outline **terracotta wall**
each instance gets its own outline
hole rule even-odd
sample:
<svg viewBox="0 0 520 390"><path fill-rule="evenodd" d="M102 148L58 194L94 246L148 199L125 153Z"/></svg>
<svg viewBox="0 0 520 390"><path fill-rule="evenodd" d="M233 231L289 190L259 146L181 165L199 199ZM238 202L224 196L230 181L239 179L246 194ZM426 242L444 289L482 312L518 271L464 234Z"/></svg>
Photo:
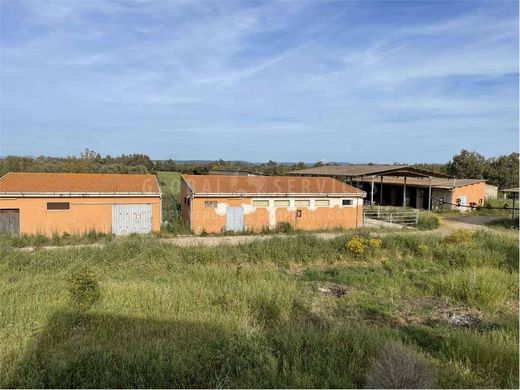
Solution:
<svg viewBox="0 0 520 390"><path fill-rule="evenodd" d="M471 201L479 205L479 201L484 202L486 197L486 182L482 182L474 184L456 188L452 192L452 196L451 203L456 203L456 199L466 196L466 202L468 206ZM467 211L471 209L464 207L460 207L461 211ZM457 209L457 207L453 207Z"/></svg>
<svg viewBox="0 0 520 390"><path fill-rule="evenodd" d="M141 197L123 198L97 198L91 197L79 198L32 198L0 199L0 209L20 209L20 234L43 234L47 235L69 233L81 234L93 230L98 232L111 233L112 229L112 204L139 204L148 203L152 205L152 231L159 231L161 222L160 197L145 198ZM70 210L47 210L47 202L70 202Z"/></svg>
<svg viewBox="0 0 520 390"><path fill-rule="evenodd" d="M191 228L196 234L204 230L209 233L217 233L223 231L226 226L226 207L242 207L244 211L244 228L258 231L264 228L274 227L281 222L287 222L296 228L306 230L314 230L340 227L347 228L362 227L362 199L359 206L345 206L323 207L312 209L305 207L283 207L271 209L267 208L255 208L251 206L252 198L207 198L195 198L191 200ZM190 212L189 207L183 203L184 209L182 213L186 222L190 222ZM217 207L207 207L205 202L217 202ZM301 210L301 217L296 217L296 210Z"/></svg>

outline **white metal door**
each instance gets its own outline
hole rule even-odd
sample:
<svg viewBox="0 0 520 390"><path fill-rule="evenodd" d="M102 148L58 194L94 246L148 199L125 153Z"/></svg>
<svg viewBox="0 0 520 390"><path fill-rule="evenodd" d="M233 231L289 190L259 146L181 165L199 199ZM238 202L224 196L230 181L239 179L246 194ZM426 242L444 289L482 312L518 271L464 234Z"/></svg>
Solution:
<svg viewBox="0 0 520 390"><path fill-rule="evenodd" d="M227 207L226 212L226 230L231 231L243 231L243 207Z"/></svg>
<svg viewBox="0 0 520 390"><path fill-rule="evenodd" d="M127 235L133 233L139 233L143 234L151 232L152 212L151 205L147 204L118 204L112 206L112 233L116 235Z"/></svg>

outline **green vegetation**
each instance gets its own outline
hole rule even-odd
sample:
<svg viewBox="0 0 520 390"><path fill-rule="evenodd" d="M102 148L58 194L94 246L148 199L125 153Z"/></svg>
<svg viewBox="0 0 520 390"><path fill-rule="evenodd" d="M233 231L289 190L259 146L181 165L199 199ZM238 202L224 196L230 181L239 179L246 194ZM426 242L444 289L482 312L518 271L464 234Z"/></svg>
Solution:
<svg viewBox="0 0 520 390"><path fill-rule="evenodd" d="M421 230L433 230L439 227L440 225L440 221L438 216L432 213L425 212L421 212L418 219L417 228Z"/></svg>
<svg viewBox="0 0 520 390"><path fill-rule="evenodd" d="M352 232L332 240L321 240L304 233L234 246L180 248L151 237L129 237L108 242L105 247L83 247L28 253L17 250L9 239L0 239L0 387L246 387L377 387L397 381L411 387L518 387L518 240L509 233L479 231L460 241L422 233L391 233L375 239L365 232ZM356 236L371 254L357 257L346 245ZM458 318L469 319L464 326L454 322Z"/></svg>
<svg viewBox="0 0 520 390"><path fill-rule="evenodd" d="M492 227L496 227L508 229L514 229L518 230L520 221L519 222L519 217L515 217L514 219L510 217L507 217L488 223L488 226Z"/></svg>
<svg viewBox="0 0 520 390"><path fill-rule="evenodd" d="M180 217L181 206L180 201L180 178L181 174L178 172L166 172L162 171L157 173L158 180L161 187L162 195L162 218L164 222L159 236L165 236L185 234L192 234L192 233L189 227Z"/></svg>
<svg viewBox="0 0 520 390"><path fill-rule="evenodd" d="M52 246L75 245L85 244L104 243L113 240L114 236L111 234L98 232L93 230L83 233L85 234L73 234L65 233L61 235L56 233L49 237L43 234L31 235L23 234L20 236L0 236L1 240L16 248L28 247L30 246L38 248L45 246Z"/></svg>
<svg viewBox="0 0 520 390"><path fill-rule="evenodd" d="M71 300L74 306L79 309L82 310L89 308L92 304L98 300L100 295L99 289L99 285L92 270L84 265L79 268L72 271L68 279L68 289Z"/></svg>
<svg viewBox="0 0 520 390"><path fill-rule="evenodd" d="M206 174L211 170L219 169L238 170L247 170L269 175L284 175L291 171L307 168L311 166L335 165L335 163L325 164L320 161L313 164L307 164L303 162L289 163L278 163L274 161L270 161L263 163L252 163L244 161L225 161L221 159L213 161L176 161L172 159L164 160L152 160L149 156L142 154L136 154L116 156L102 156L98 153L86 148L78 157L70 156L65 158L42 156L35 158L28 157L8 156L0 159L0 176L11 171L46 172L77 172L132 173L178 172L192 174ZM487 159L478 153L473 151L461 150L461 152L453 157L451 161L445 164L415 164L416 167L450 175L460 178L477 179L486 179L489 184L497 185L500 189L518 187L519 173L519 154L516 152Z"/></svg>
<svg viewBox="0 0 520 390"><path fill-rule="evenodd" d="M158 180L164 196L165 193L171 193L175 195L175 199L179 202L180 190L180 179L181 173L177 172L161 171L157 173Z"/></svg>

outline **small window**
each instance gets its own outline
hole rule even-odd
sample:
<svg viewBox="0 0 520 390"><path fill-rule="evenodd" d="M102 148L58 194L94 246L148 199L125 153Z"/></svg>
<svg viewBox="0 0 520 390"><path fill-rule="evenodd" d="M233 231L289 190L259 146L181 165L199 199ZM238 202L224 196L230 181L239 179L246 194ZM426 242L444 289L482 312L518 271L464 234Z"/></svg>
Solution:
<svg viewBox="0 0 520 390"><path fill-rule="evenodd" d="M310 206L310 200L306 199L299 199L295 200L295 206L298 207L306 207Z"/></svg>
<svg viewBox="0 0 520 390"><path fill-rule="evenodd" d="M70 203L68 202L48 202L47 205L47 210L69 210L70 208Z"/></svg>
<svg viewBox="0 0 520 390"><path fill-rule="evenodd" d="M351 199L343 199L342 201L342 205L345 206L352 206L353 204L353 200Z"/></svg>
<svg viewBox="0 0 520 390"><path fill-rule="evenodd" d="M330 203L330 200L326 199L319 199L315 200L315 206L318 207L329 207Z"/></svg>
<svg viewBox="0 0 520 390"><path fill-rule="evenodd" d="M269 200L253 200L252 203L253 206L256 207L265 207L265 208L269 207Z"/></svg>
<svg viewBox="0 0 520 390"><path fill-rule="evenodd" d="M204 207L209 208L217 208L217 201L205 201L204 203Z"/></svg>
<svg viewBox="0 0 520 390"><path fill-rule="evenodd" d="M287 198L287 200L274 200L274 206L277 207L288 207L290 206L290 202Z"/></svg>

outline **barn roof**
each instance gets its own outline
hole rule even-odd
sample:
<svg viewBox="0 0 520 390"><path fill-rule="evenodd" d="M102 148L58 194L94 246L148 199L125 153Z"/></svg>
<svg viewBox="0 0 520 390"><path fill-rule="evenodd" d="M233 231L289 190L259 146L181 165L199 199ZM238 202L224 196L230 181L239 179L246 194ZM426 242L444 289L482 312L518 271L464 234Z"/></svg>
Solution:
<svg viewBox="0 0 520 390"><path fill-rule="evenodd" d="M455 179L431 178L431 184L432 188L447 189L452 189L485 182L487 181L484 179ZM408 177L406 184L412 186L425 188L429 186L430 180L426 178ZM404 185L404 178L392 176L383 176L383 184L387 184ZM365 177L359 178L355 178L354 181L359 181L367 183L371 182L370 177ZM377 178L374 182L379 183L381 179Z"/></svg>
<svg viewBox="0 0 520 390"><path fill-rule="evenodd" d="M335 176L359 177L366 176L389 176L412 177L427 177L448 178L451 176L410 166L402 165L342 165L340 166L325 166L315 167L289 172L290 174L301 175Z"/></svg>
<svg viewBox="0 0 520 390"><path fill-rule="evenodd" d="M93 195L160 195L160 189L156 177L148 174L112 174L90 173L43 173L11 172L0 178L0 195L58 195L62 196L67 195L84 196Z"/></svg>
<svg viewBox="0 0 520 390"><path fill-rule="evenodd" d="M183 175L182 178L190 188L194 195L205 196L293 196L353 196L364 197L367 193L352 186L328 177L305 177L283 176L239 176L217 175Z"/></svg>

